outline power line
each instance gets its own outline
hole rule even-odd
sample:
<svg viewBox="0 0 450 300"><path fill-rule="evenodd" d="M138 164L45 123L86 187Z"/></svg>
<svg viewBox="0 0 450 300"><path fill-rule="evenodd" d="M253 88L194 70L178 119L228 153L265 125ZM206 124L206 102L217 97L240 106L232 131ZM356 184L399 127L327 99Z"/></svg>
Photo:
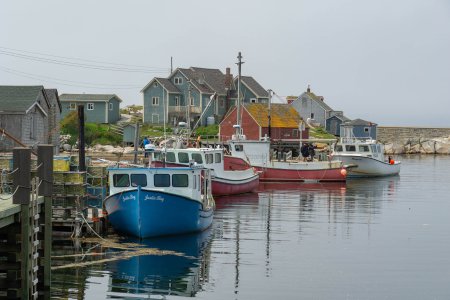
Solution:
<svg viewBox="0 0 450 300"><path fill-rule="evenodd" d="M111 66L106 66L89 64L79 63L55 59L48 58L29 55L2 50L0 48L0 54L24 59L29 60L47 63L50 63L58 65L63 65L81 68L90 69L102 70L109 71L130 72L147 73L159 73L157 74L165 73L169 71L169 69L165 69L161 68L160 70L154 70L139 68L122 68Z"/></svg>
<svg viewBox="0 0 450 300"><path fill-rule="evenodd" d="M36 52L17 49L5 47L0 46L0 49L4 49L7 51L23 52L24 53L35 54L43 56L47 56L51 57L62 58L71 60L75 60L103 64L115 65L120 66L131 67L135 67L145 69L150 69L157 70L166 71L169 69L167 68L157 67L153 67L134 65L123 64L115 63L100 61L77 58L48 54L40 52Z"/></svg>
<svg viewBox="0 0 450 300"><path fill-rule="evenodd" d="M78 87L94 89L134 89L142 87L138 86L112 85L106 85L102 86L98 84L91 84L84 82L79 82L61 79L59 79L43 76L33 74L19 71L8 68L2 67L0 65L0 70L7 73L19 76L36 80L48 82L55 83L62 85L69 86ZM88 85L70 84L70 83L83 83ZM63 83L68 81L69 83Z"/></svg>

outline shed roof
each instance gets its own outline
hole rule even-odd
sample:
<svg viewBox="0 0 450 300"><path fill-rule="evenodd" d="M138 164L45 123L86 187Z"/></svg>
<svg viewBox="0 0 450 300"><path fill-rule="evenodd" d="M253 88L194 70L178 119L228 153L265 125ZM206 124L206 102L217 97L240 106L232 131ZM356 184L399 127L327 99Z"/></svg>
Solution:
<svg viewBox="0 0 450 300"><path fill-rule="evenodd" d="M301 118L297 111L291 106L287 104L271 104L271 127L284 128L298 128ZM244 104L244 107L256 121L261 127L268 127L268 108L267 104L256 103Z"/></svg>
<svg viewBox="0 0 450 300"><path fill-rule="evenodd" d="M119 102L123 102L122 101L117 95L113 94L63 94L59 96L60 101L64 102L71 101L80 101L84 102L95 101L109 101L114 98L117 98Z"/></svg>
<svg viewBox="0 0 450 300"><path fill-rule="evenodd" d="M360 126L375 126L378 124L371 122L367 121L358 118L344 123L343 125Z"/></svg>
<svg viewBox="0 0 450 300"><path fill-rule="evenodd" d="M42 86L0 86L0 111L7 112L24 112L28 110L37 100L39 93L43 91L44 87Z"/></svg>

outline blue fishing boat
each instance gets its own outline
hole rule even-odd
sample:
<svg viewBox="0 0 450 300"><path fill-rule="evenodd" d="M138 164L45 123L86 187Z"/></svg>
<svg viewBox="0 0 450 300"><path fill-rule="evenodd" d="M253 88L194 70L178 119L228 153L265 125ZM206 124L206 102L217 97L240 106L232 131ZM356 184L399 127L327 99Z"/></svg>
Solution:
<svg viewBox="0 0 450 300"><path fill-rule="evenodd" d="M209 169L199 168L114 168L109 170L110 194L104 201L104 205L109 221L116 231L141 238L178 234L202 231L209 227L213 221L214 201L211 192L211 178Z"/></svg>

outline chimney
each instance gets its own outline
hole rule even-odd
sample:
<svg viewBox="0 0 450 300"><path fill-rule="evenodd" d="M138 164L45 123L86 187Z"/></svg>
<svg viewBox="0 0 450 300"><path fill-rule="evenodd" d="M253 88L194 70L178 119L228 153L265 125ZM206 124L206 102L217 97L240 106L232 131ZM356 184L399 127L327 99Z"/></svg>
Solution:
<svg viewBox="0 0 450 300"><path fill-rule="evenodd" d="M231 73L230 72L230 68L228 67L226 68L225 81L225 87L229 89L231 88L232 78L233 78Z"/></svg>
<svg viewBox="0 0 450 300"><path fill-rule="evenodd" d="M309 83L307 89L307 93L310 93L311 92Z"/></svg>

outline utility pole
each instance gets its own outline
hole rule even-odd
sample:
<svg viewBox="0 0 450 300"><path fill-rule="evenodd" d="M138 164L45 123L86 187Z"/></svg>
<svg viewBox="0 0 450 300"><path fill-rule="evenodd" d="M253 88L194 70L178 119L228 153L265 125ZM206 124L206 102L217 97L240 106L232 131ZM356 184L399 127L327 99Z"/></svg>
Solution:
<svg viewBox="0 0 450 300"><path fill-rule="evenodd" d="M173 70L173 58L171 55L170 62L171 65L170 70L170 74L172 74Z"/></svg>
<svg viewBox="0 0 450 300"><path fill-rule="evenodd" d="M84 109L84 105L78 105L78 119L79 145L79 171L86 171L85 154L85 126Z"/></svg>
<svg viewBox="0 0 450 300"><path fill-rule="evenodd" d="M188 97L186 105L187 109L186 115L187 120L186 120L188 132L190 137L190 130L191 126L190 121L190 115L191 97L191 82L189 79L188 84Z"/></svg>
<svg viewBox="0 0 450 300"><path fill-rule="evenodd" d="M241 124L240 108L241 104L240 101L241 95L240 91L241 71L241 67L244 62L242 62L242 58L241 52L239 52L237 58L238 58L238 62L236 63L238 66L238 90L237 109L236 107L237 115L237 125L240 125L236 127L236 136L239 136L241 132L240 126Z"/></svg>

